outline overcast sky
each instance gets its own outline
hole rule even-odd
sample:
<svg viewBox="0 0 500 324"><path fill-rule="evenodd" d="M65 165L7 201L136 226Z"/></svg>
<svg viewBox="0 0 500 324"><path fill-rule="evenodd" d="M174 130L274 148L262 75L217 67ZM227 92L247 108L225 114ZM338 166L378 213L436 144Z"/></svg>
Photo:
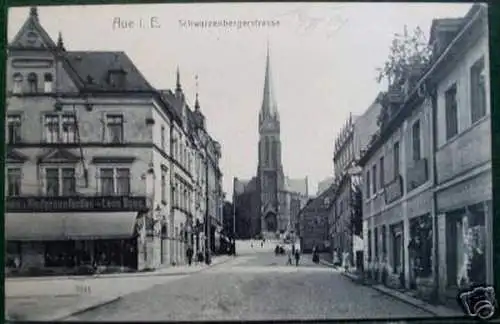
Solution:
<svg viewBox="0 0 500 324"><path fill-rule="evenodd" d="M224 175L224 189L231 199L233 177L250 178L255 175L257 165L258 113L261 105L264 79L266 44L269 38L275 94L281 118L282 155L285 174L295 178L309 176L310 193L315 193L318 182L333 175L333 140L350 112L360 115L371 104L382 86L375 81L377 67L382 65L387 56L394 33L401 32L406 23L410 29L419 25L427 35L433 18L464 16L471 4L439 4L307 3L238 3L234 4L184 4L39 7L39 16L42 25L55 41L60 30L67 50L114 50L125 51L152 85L158 88L175 88L175 68L180 67L182 84L189 101L194 100L196 74L198 74L201 107L207 118L208 131L222 144L222 168ZM275 22L271 27L189 27L189 21L224 20L265 20ZM29 8L12 8L9 13L8 33L10 41L28 16ZM118 18L121 22L134 21L132 28L116 28ZM155 28L150 28L152 18Z"/></svg>

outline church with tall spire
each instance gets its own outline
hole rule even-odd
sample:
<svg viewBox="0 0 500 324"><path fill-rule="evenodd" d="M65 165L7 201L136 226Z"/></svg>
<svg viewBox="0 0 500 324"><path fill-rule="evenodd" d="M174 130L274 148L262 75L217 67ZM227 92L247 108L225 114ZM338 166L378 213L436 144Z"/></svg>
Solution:
<svg viewBox="0 0 500 324"><path fill-rule="evenodd" d="M235 178L233 183L234 187L233 198L235 206L237 234L241 237L250 237L261 236L267 238L273 238L280 234L290 234L295 231L297 214L308 199L308 182L307 177L300 179L290 179L284 175L282 156L282 144L280 128L280 116L272 76L270 49L268 43L265 66L264 84L258 122L259 141L257 146L258 150L258 163L256 176L248 181Z"/></svg>

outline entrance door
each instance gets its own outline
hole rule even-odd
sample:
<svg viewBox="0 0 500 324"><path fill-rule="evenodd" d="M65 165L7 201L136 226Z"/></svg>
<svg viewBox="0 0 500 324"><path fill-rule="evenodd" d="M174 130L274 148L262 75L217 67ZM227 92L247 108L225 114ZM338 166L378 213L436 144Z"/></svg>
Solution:
<svg viewBox="0 0 500 324"><path fill-rule="evenodd" d="M266 215L265 219L266 227L267 231L272 232L276 232L277 228L277 218L275 213L270 212Z"/></svg>

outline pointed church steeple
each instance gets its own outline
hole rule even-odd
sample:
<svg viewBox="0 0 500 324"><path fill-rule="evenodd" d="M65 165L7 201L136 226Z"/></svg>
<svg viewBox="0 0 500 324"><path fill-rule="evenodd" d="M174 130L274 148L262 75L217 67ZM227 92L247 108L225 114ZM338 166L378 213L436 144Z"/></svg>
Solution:
<svg viewBox="0 0 500 324"><path fill-rule="evenodd" d="M262 119L266 119L270 118L279 119L279 115L278 113L277 106L274 95L274 90L272 80L271 65L270 60L270 56L269 41L267 44L266 66L265 71L264 89L263 94L263 100L260 114Z"/></svg>
<svg viewBox="0 0 500 324"><path fill-rule="evenodd" d="M199 99L198 82L198 75L195 76L196 84L196 88L195 99L195 103L194 108L195 106L195 111L199 111L200 110Z"/></svg>
<svg viewBox="0 0 500 324"><path fill-rule="evenodd" d="M37 21L39 21L38 13L37 8L36 6L30 8L30 17Z"/></svg>
<svg viewBox="0 0 500 324"><path fill-rule="evenodd" d="M179 66L177 66L176 77L176 91L182 91L182 89L180 79L180 73Z"/></svg>
<svg viewBox="0 0 500 324"><path fill-rule="evenodd" d="M58 34L57 45L58 49L64 50L64 45L63 41L62 34L60 31Z"/></svg>

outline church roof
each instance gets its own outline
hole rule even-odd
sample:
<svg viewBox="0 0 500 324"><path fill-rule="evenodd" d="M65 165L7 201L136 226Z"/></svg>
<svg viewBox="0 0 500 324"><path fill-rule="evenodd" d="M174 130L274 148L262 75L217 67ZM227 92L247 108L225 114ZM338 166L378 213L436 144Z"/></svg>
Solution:
<svg viewBox="0 0 500 324"><path fill-rule="evenodd" d="M286 191L298 193L302 195L307 196L308 194L308 178L306 177L302 179L294 179L287 177L285 177L285 185Z"/></svg>

